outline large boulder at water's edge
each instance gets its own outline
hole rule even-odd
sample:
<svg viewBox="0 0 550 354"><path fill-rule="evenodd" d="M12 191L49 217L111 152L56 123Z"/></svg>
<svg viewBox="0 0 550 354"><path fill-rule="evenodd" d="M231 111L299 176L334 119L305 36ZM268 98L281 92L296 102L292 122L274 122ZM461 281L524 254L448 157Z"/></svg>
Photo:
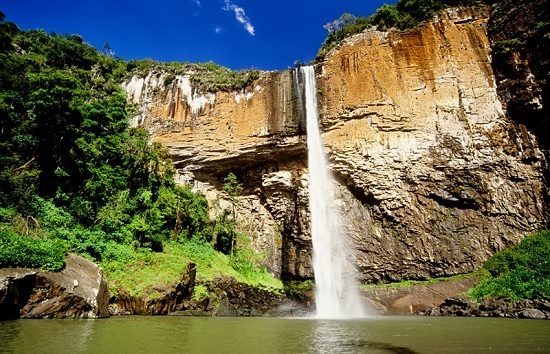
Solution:
<svg viewBox="0 0 550 354"><path fill-rule="evenodd" d="M17 318L100 318L109 316L109 293L106 280L100 268L95 264L81 257L71 254L66 258L66 267L60 272L41 272L25 269L4 269L0 271L0 319Z"/></svg>

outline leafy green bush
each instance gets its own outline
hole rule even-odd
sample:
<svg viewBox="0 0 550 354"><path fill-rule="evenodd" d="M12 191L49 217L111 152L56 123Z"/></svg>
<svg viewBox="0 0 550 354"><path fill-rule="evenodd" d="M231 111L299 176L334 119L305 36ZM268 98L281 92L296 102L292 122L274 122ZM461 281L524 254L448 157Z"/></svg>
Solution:
<svg viewBox="0 0 550 354"><path fill-rule="evenodd" d="M260 71L252 69L235 71L216 64L210 61L202 64L196 64L190 79L202 90L206 92L230 91L239 90L250 86L260 77Z"/></svg>
<svg viewBox="0 0 550 354"><path fill-rule="evenodd" d="M136 75L144 77L151 72L164 72L168 73L164 80L164 86L169 85L174 79L176 75L190 75L191 82L203 92L235 91L252 86L256 80L260 77L260 71L255 69L241 70L232 70L216 64L211 61L204 63L193 64L189 63L180 63L176 62L168 63L157 62L150 59L131 61L128 64L128 70L127 79L132 75Z"/></svg>
<svg viewBox="0 0 550 354"><path fill-rule="evenodd" d="M22 236L5 226L0 226L0 268L7 267L41 268L45 270L56 271L64 267L67 248L66 244L62 240L56 239L44 239L26 236Z"/></svg>
<svg viewBox="0 0 550 354"><path fill-rule="evenodd" d="M478 299L492 297L503 297L515 301L526 299L550 299L550 230L545 230L534 234L523 240L519 245L497 253L484 264L484 269L488 272L488 276L477 286L468 293L474 298Z"/></svg>
<svg viewBox="0 0 550 354"><path fill-rule="evenodd" d="M289 297L298 299L301 301L308 301L313 293L315 286L314 282L311 280L307 280L303 281L286 281L284 284L284 291Z"/></svg>

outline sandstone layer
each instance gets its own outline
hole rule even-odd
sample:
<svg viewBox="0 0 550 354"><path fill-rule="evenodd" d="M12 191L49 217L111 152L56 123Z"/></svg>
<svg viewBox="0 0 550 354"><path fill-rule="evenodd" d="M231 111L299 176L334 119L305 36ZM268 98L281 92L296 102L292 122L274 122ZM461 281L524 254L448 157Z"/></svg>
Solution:
<svg viewBox="0 0 550 354"><path fill-rule="evenodd" d="M471 272L495 252L513 245L546 223L547 207L544 200L544 156L533 133L507 117L498 98L487 33L487 14L481 11L451 9L435 21L405 32L380 32L369 30L346 40L333 50L316 66L323 137L339 195L338 205L346 217L341 221L348 240L350 268L359 270L357 277L366 282L389 282L404 279L422 279ZM169 148L182 183L190 183L206 194L215 210L220 211L227 207L221 185L228 172L235 173L244 186L238 207L241 228L251 237L253 246L266 256L265 264L272 273L284 279L304 279L312 276L308 207L308 178L302 91L296 70L263 73L254 87L238 92L202 93L192 86L189 76L181 75L168 83L163 72L153 72L142 78L136 76L125 84L129 101L139 107L133 122L150 130L155 139Z"/></svg>

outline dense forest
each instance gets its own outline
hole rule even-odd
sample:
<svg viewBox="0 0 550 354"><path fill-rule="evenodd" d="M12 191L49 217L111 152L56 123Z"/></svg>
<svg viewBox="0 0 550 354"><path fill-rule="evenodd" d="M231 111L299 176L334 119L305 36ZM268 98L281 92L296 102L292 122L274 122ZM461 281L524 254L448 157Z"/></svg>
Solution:
<svg viewBox="0 0 550 354"><path fill-rule="evenodd" d="M222 273L252 284L282 285L259 267L262 258L249 247L247 237L237 232L235 217L229 210L218 220L209 220L207 202L204 196L174 182L175 171L169 155L163 147L150 141L148 131L128 126L126 97L120 85L126 75L160 65L176 73L194 65L194 80L206 91L229 90L250 85L259 75L258 71L234 72L213 64L159 64L149 60L129 62L113 57L108 49L100 51L88 45L79 35L49 34L42 30L22 31L0 14L0 267L29 267L55 271L63 268L66 252L74 252L99 263L104 269L111 283L136 293L155 283L176 279L189 262L197 262L200 276L207 279ZM527 239L526 243L497 256L486 264L486 280L471 294L475 297L502 296L516 300L523 298L550 298L550 232L542 232ZM359 18L346 14L327 27L329 34L318 55L318 61L344 38L368 27L407 29L429 19L449 5L478 5L484 1L468 0L423 1L401 0L395 5L384 5L371 17ZM228 199L235 203L242 186L231 173L223 182Z"/></svg>

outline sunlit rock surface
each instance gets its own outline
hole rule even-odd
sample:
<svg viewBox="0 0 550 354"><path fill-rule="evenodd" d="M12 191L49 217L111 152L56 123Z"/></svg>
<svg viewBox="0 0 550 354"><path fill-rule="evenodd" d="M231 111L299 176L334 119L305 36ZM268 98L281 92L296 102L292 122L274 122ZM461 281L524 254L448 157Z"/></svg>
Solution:
<svg viewBox="0 0 550 354"><path fill-rule="evenodd" d="M395 281L407 278L418 279L457 274L472 271L495 252L515 244L545 223L547 211L543 179L544 159L534 134L507 118L498 97L486 32L487 13L454 9L433 22L405 32L380 32L369 30L346 40L333 50L316 67L323 136L340 196L339 204L347 218L341 226L349 231L349 260L364 281ZM201 93L184 75L167 82L163 73L151 73L145 78L135 77L125 85L129 100L138 106L132 122L147 128L156 140L169 148L182 183L190 183L206 194L215 211L224 209L223 178L230 172L236 173L244 187L238 208L242 229L250 235L254 247L265 256L265 264L272 273L287 280L312 277L308 206L308 177L302 95L293 70L264 73L253 87L237 92Z"/></svg>

